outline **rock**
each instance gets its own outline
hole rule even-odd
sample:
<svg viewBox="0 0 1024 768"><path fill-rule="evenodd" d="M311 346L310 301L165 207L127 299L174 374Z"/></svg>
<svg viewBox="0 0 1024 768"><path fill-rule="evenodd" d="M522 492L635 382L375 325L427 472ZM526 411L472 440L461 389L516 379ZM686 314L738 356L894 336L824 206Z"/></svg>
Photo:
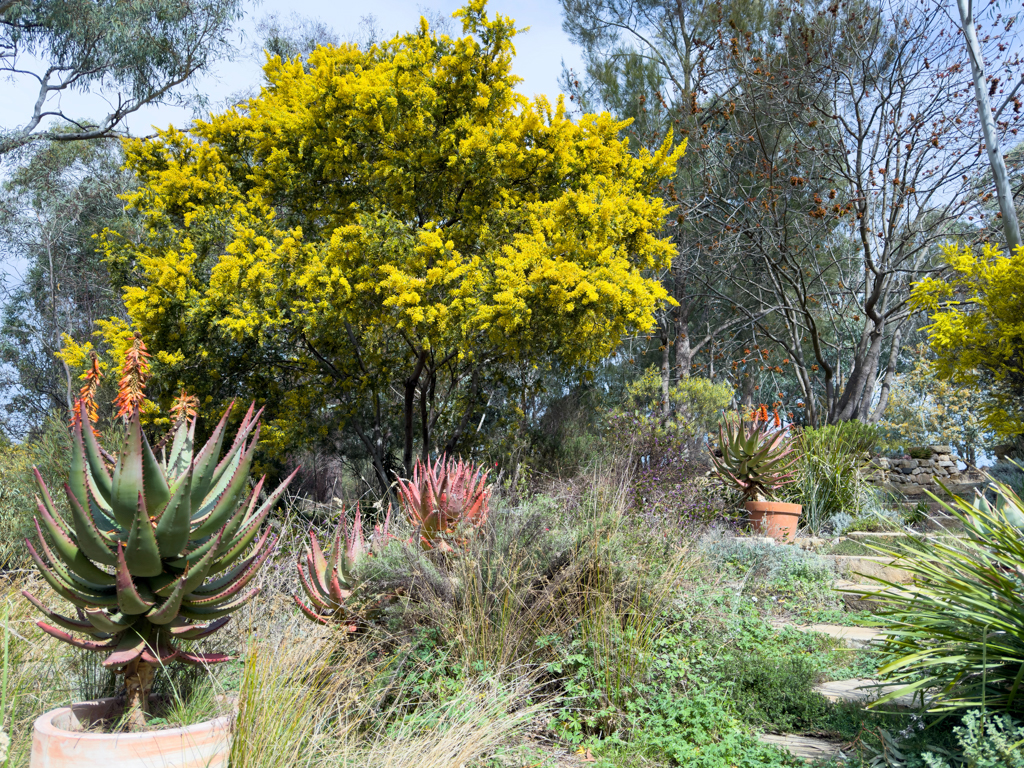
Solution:
<svg viewBox="0 0 1024 768"><path fill-rule="evenodd" d="M937 462L939 467L956 467L955 463L950 460L943 460Z"/></svg>
<svg viewBox="0 0 1024 768"><path fill-rule="evenodd" d="M928 448L935 454L951 454L953 449L952 446L946 445L932 445Z"/></svg>
<svg viewBox="0 0 1024 768"><path fill-rule="evenodd" d="M913 474L916 468L904 466L900 470L903 475L909 475Z"/></svg>

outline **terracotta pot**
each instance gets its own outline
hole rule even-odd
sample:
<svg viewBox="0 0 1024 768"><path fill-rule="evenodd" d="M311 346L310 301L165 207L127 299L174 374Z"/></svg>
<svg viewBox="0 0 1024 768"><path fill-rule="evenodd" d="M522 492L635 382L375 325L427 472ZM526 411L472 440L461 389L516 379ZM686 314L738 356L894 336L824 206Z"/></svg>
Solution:
<svg viewBox="0 0 1024 768"><path fill-rule="evenodd" d="M48 712L35 720L29 768L227 768L230 751L231 715L186 727L130 733L109 734L79 730L81 721L90 722L108 717L121 704L116 698L107 698L73 705Z"/></svg>
<svg viewBox="0 0 1024 768"><path fill-rule="evenodd" d="M763 530L766 535L778 541L791 541L795 539L802 506L797 504L779 502L755 501L744 502L744 507L748 513L748 522L758 530Z"/></svg>

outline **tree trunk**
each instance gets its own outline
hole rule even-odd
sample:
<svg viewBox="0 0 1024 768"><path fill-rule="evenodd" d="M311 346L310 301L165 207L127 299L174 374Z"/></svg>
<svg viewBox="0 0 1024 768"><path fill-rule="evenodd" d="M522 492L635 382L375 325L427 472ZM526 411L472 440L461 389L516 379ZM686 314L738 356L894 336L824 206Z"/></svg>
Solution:
<svg viewBox="0 0 1024 768"><path fill-rule="evenodd" d="M667 325L669 321L666 317L665 321L666 325L665 335L661 336L661 350L662 354L661 373L661 392L662 398L661 407L663 420L668 420L671 414L670 390L671 378L671 350L670 341L667 334Z"/></svg>
<svg viewBox="0 0 1024 768"><path fill-rule="evenodd" d="M689 378L691 374L693 352L691 348L687 328L684 326L677 328L675 343L676 361L675 359L677 378L680 380Z"/></svg>
<svg viewBox="0 0 1024 768"><path fill-rule="evenodd" d="M989 100L985 80L984 63L973 17L971 0L957 0L962 26L969 55L983 137L993 174L1007 247L1011 252L1021 244L1021 236L1012 193L997 135L995 122Z"/></svg>
<svg viewBox="0 0 1024 768"><path fill-rule="evenodd" d="M146 719L149 713L149 698L155 676L155 668L149 663L138 658L127 664L124 670L126 689L125 714L131 729L140 729L146 726Z"/></svg>
<svg viewBox="0 0 1024 768"><path fill-rule="evenodd" d="M403 452L403 466L407 477L411 477L413 464L413 451L416 419L415 412L416 393L426 360L426 352L419 350L417 354L416 362L413 372L405 382L404 389L404 398L403 419L404 429Z"/></svg>

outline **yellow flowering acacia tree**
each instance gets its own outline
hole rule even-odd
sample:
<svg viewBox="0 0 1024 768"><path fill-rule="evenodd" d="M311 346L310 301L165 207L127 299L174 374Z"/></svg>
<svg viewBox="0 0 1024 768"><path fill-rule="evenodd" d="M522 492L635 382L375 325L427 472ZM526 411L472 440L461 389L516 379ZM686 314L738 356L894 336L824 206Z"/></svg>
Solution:
<svg viewBox="0 0 1024 768"><path fill-rule="evenodd" d="M515 28L510 18L486 15L483 0L473 0L455 15L463 21L464 37L437 35L423 20L418 30L362 50L354 45L317 48L306 61L269 60L261 95L182 132L171 130L127 144L127 163L143 183L127 202L146 219L146 236L133 240L108 230L101 238L113 271L123 279L128 315L154 355L154 376L168 395L183 385L209 404L234 396L256 397L268 404L272 435L282 450L297 444L305 433L356 433L382 482L390 483L390 456L400 448L407 469L416 451L453 450L482 412L490 386L512 386L510 370L553 361L585 370L612 352L624 334L649 329L667 294L653 275L669 266L674 247L658 234L669 209L655 193L661 180L673 174L681 153L668 138L658 152L633 155L619 135L625 124L604 113L570 120L560 99L554 108L543 97L530 102L514 90L519 79L511 74Z"/></svg>
<svg viewBox="0 0 1024 768"><path fill-rule="evenodd" d="M931 346L936 356L935 368L942 378L983 392L982 409L985 426L1001 439L1012 439L1024 433L1024 247L1019 246L1010 256L1000 252L995 246L985 245L979 254L968 247L948 245L943 256L951 269L944 278L928 278L916 284L911 296L917 307L929 313L930 323L926 328Z"/></svg>

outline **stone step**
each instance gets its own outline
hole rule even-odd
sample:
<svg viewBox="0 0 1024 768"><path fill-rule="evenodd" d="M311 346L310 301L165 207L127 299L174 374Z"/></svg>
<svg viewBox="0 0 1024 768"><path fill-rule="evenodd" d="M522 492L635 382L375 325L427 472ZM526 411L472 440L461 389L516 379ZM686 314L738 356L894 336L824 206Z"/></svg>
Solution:
<svg viewBox="0 0 1024 768"><path fill-rule="evenodd" d="M846 760L847 756L842 743L819 738L786 734L759 734L758 738L761 742L785 749L795 756L808 762L835 760Z"/></svg>
<svg viewBox="0 0 1024 768"><path fill-rule="evenodd" d="M877 583L872 579L882 579L893 583L904 584L912 582L913 578L911 573L895 565L896 559L891 557L862 555L832 555L831 558L839 575L857 583Z"/></svg>
<svg viewBox="0 0 1024 768"><path fill-rule="evenodd" d="M883 684L879 681L865 678L855 678L845 680L826 682L812 688L833 702L842 701L867 704L875 701L887 694L897 690L903 686ZM886 703L890 705L907 708L917 708L920 704L920 695L904 694Z"/></svg>
<svg viewBox="0 0 1024 768"><path fill-rule="evenodd" d="M878 608L883 599L885 594L897 591L905 593L913 593L918 591L918 587L911 585L902 585L894 588L875 583L859 583L848 580L839 580L833 583L833 589L842 594L845 606L849 610L865 610L870 611Z"/></svg>
<svg viewBox="0 0 1024 768"><path fill-rule="evenodd" d="M874 641L881 639L882 635L877 629L868 627L849 626L829 624L796 624L783 620L773 620L772 625L778 629L789 628L802 632L812 632L826 635L834 638L847 648L856 649L868 648Z"/></svg>

